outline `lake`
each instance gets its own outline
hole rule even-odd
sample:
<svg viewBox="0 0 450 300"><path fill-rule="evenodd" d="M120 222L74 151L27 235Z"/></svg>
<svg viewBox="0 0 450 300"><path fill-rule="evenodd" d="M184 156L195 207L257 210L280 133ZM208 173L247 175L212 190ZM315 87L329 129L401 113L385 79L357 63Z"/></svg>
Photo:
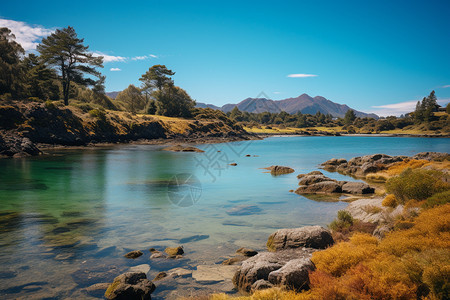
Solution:
<svg viewBox="0 0 450 300"><path fill-rule="evenodd" d="M369 154L410 155L425 151L448 152L450 145L448 138L349 137L272 137L264 140L200 145L205 153L180 153L161 151L164 146L146 145L121 145L105 148L51 151L51 155L20 159L0 159L0 298L94 298L103 292L89 295L81 290L95 283L110 282L118 275L137 265L148 264L151 268L147 275L151 280L158 272L180 267L192 270L201 264L217 264L232 256L237 249L244 246L264 251L267 237L277 229L314 225L325 226L333 220L337 211L347 206L345 202L316 202L288 191L297 187L297 174L317 170L320 163L332 158L348 158ZM201 284L188 277L159 283L152 299L163 299L197 290L230 290L230 284ZM183 245L185 253L182 259L150 260L149 248L161 249ZM275 177L262 168L272 165L285 165L295 169L295 173ZM133 261L122 256L131 250L142 250L145 254ZM356 180L345 176L324 171L325 175L337 179Z"/></svg>

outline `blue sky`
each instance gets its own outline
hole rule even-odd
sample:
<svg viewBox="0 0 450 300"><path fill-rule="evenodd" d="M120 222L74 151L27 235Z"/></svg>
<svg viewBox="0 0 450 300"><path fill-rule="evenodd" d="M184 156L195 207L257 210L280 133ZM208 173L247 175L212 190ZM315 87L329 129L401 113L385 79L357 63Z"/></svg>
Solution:
<svg viewBox="0 0 450 300"><path fill-rule="evenodd" d="M139 77L153 64L163 64L176 72L175 83L186 90L197 101L215 104L236 103L248 97L254 97L263 92L274 100L297 96L305 92L312 96L321 95L335 102L347 104L354 109L386 115L406 111L434 89L442 104L448 102L450 95L450 1L225 1L79 1L75 2L53 1L3 1L0 10L0 26L9 26L28 50L32 49L41 37L56 29L72 25L92 51L108 55L102 72L107 76L106 91L120 91L130 84L139 85ZM306 74L289 77L293 74Z"/></svg>

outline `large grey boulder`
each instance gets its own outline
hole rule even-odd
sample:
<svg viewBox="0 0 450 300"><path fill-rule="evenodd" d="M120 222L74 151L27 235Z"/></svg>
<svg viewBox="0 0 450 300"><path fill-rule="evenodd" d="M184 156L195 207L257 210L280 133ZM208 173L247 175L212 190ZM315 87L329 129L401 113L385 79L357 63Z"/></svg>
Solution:
<svg viewBox="0 0 450 300"><path fill-rule="evenodd" d="M340 184L334 181L322 181L324 182L320 182L308 185L303 185L299 186L295 192L295 193L300 194L327 194L338 193L342 193L342 188Z"/></svg>
<svg viewBox="0 0 450 300"><path fill-rule="evenodd" d="M356 194L373 194L375 190L375 189L369 186L368 184L360 182L347 182L342 185L342 191L343 193Z"/></svg>
<svg viewBox="0 0 450 300"><path fill-rule="evenodd" d="M282 249L295 248L300 248L302 247L318 249L324 249L332 245L334 241L329 231L320 226L305 226L305 227L289 229L281 229L270 235L268 239L267 246L269 251L277 251Z"/></svg>
<svg viewBox="0 0 450 300"><path fill-rule="evenodd" d="M288 284L290 288L302 287L306 288L309 283L309 279L299 274L308 276L303 272L313 266L310 260L311 254L314 250L310 249L287 249L276 252L262 252L254 256L243 262L242 266L237 270L233 278L233 282L239 290L249 292L253 290L267 288L273 285L281 285ZM302 280L295 284L291 284L293 279ZM288 266L284 268L287 264Z"/></svg>
<svg viewBox="0 0 450 300"><path fill-rule="evenodd" d="M147 300L151 299L151 293L156 289L155 285L151 281L147 279L146 274L142 272L127 272L116 277L111 285L110 284L104 295L106 299L125 300Z"/></svg>
<svg viewBox="0 0 450 300"><path fill-rule="evenodd" d="M309 185L321 182L328 181L332 182L336 182L336 180L330 178L323 175L307 175L300 178L299 185Z"/></svg>
<svg viewBox="0 0 450 300"><path fill-rule="evenodd" d="M309 258L301 258L292 260L287 263L281 268L277 270L270 273L268 279L269 282L276 285L282 285L290 289L297 290L309 289L309 272L315 270L315 266Z"/></svg>

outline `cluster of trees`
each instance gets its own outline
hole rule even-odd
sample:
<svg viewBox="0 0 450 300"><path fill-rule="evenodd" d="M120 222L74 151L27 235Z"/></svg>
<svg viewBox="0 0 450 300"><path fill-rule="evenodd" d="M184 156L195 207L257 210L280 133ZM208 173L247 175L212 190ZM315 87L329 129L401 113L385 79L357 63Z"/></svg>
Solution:
<svg viewBox="0 0 450 300"><path fill-rule="evenodd" d="M105 89L104 85L106 77L97 70L103 67L103 57L94 55L88 51L89 47L84 44L84 39L78 37L74 29L70 27L59 29L44 39L37 47L38 55L31 53L27 55L21 45L15 41L15 36L7 27L0 28L0 100L56 100L63 99L65 105L69 105L69 99L74 99L73 104L79 106L89 103L109 109L122 109L128 111L178 117L190 117L196 102L180 87L175 86L172 77L176 73L161 65L152 66L140 79L142 87L131 85L119 94L115 102L105 95Z"/></svg>
<svg viewBox="0 0 450 300"><path fill-rule="evenodd" d="M298 113L296 114L290 114L284 111L277 113L264 112L258 113L252 113L241 111L235 106L231 111L227 113L227 116L234 121L241 122L248 126L267 125L275 125L302 128L314 126L326 126L330 124L335 124L339 121L335 119L329 114L326 115L320 112L318 112L314 115Z"/></svg>
<svg viewBox="0 0 450 300"><path fill-rule="evenodd" d="M435 95L435 91L433 90L430 94L429 96L423 98L423 100L417 102L415 111L414 112L414 118L417 123L426 122L432 121L433 117L433 112L437 112L440 106L437 103L437 98Z"/></svg>
<svg viewBox="0 0 450 300"><path fill-rule="evenodd" d="M191 117L195 105L195 101L191 99L187 92L181 88L174 85L174 80L170 77L176 73L168 69L163 65L154 65L139 79L142 83L140 88L130 84L126 89L119 93L116 98L116 102L120 105L127 107L130 112L134 113L138 112L152 114L176 117Z"/></svg>
<svg viewBox="0 0 450 300"><path fill-rule="evenodd" d="M15 37L8 28L2 27L0 31L0 94L3 99L13 99L36 98L46 100L56 100L62 97L68 106L69 96L73 88L80 86L92 86L95 92L104 94L104 88L103 84L105 79L95 68L102 67L102 57L95 57L87 51L89 46L83 46L83 39L79 39L74 29L69 27L56 31L45 39L37 46L38 56L32 53L25 56L25 50L15 41ZM98 80L92 79L97 76ZM91 76L85 78L86 74Z"/></svg>

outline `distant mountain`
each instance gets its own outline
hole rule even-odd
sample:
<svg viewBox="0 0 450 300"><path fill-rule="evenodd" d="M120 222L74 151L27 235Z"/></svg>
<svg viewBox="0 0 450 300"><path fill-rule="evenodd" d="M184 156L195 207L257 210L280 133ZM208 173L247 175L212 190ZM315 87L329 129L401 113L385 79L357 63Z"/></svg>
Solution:
<svg viewBox="0 0 450 300"><path fill-rule="evenodd" d="M336 103L320 96L312 97L306 94L303 94L295 98L289 98L281 100L272 100L264 98L248 98L236 104L226 104L220 108L216 106L219 109L227 113L237 106L239 110L254 113L266 112L277 113L284 111L291 114L294 114L300 111L305 114L315 114L319 111L324 114L330 114L335 117L344 117L346 112L351 109L349 106ZM369 114L362 112L353 109L357 117L365 117L378 118L377 114ZM197 107L209 106L208 104L198 103Z"/></svg>
<svg viewBox="0 0 450 300"><path fill-rule="evenodd" d="M120 92L121 91L115 91L111 92L106 92L105 94L109 97L113 99L115 99Z"/></svg>
<svg viewBox="0 0 450 300"><path fill-rule="evenodd" d="M203 108L209 108L214 109L221 110L221 108L212 104L207 104L199 102L196 102L196 107Z"/></svg>

